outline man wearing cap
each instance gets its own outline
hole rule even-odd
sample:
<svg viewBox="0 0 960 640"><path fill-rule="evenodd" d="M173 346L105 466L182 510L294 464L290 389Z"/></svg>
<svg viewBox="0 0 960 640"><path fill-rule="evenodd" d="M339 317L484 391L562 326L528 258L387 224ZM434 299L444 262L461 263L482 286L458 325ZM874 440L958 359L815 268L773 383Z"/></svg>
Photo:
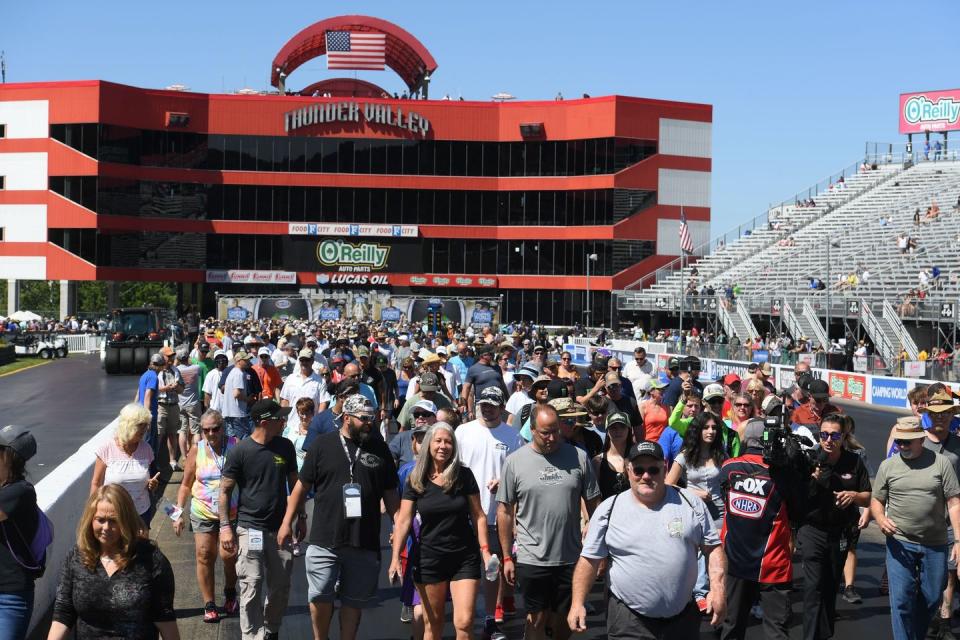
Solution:
<svg viewBox="0 0 960 640"><path fill-rule="evenodd" d="M518 415L523 407L534 402L534 400L530 395L530 390L534 379L538 377L538 372L531 366L524 365L514 374L514 391L511 395L506 404L506 416L504 421L509 424L513 423L513 418Z"/></svg>
<svg viewBox="0 0 960 640"><path fill-rule="evenodd" d="M257 378L250 371L249 361L253 356L240 348L234 355L234 366L224 372L220 385L223 395L221 402L221 412L223 416L227 435L241 439L248 437L252 432L254 424L250 417L249 408L257 399L260 393L254 393L252 387L250 378ZM256 385L259 387L259 378Z"/></svg>
<svg viewBox="0 0 960 640"><path fill-rule="evenodd" d="M309 604L314 638L328 638L335 599L340 598L340 638L351 640L356 638L362 610L376 605L380 562L381 499L391 520L399 505L397 470L390 452L374 426L375 408L363 395L355 394L344 400L342 425L339 431L317 437L308 450L300 478L290 495L282 525L278 534L278 544L286 544L290 539L294 523L309 492L314 491L314 517L307 542L306 565Z"/></svg>
<svg viewBox="0 0 960 640"><path fill-rule="evenodd" d="M477 403L478 415L477 419L463 424L455 431L461 464L471 468L480 490L480 503L487 515L488 537L491 552L505 561L497 531L497 503L496 498L505 459L526 444L517 430L503 422L501 418L504 404L503 394L498 386L489 386L481 393ZM483 580L483 586L486 609L484 624L485 633L489 636L498 632L495 620L502 617L503 609L513 610L512 597L504 603L502 578L494 581Z"/></svg>
<svg viewBox="0 0 960 640"><path fill-rule="evenodd" d="M563 640L569 636L570 629L563 620L570 608L572 572L581 552L581 501L585 504L588 515L592 515L600 495L592 463L583 451L563 441L558 413L552 406L537 405L533 412L533 441L509 456L504 464L497 492L497 520L501 549L511 549L516 535L517 549L516 567L510 554L503 557L503 574L508 583L517 583L524 596L526 611L525 637L529 640L543 640L549 617L554 639Z"/></svg>
<svg viewBox="0 0 960 640"><path fill-rule="evenodd" d="M277 536L286 511L292 507L303 515L299 522L300 538L305 531L305 517L299 504L289 505L287 496L298 483L296 452L291 441L281 436L290 408L281 406L271 399L256 401L250 408L250 420L254 423L253 433L229 450L223 467L219 497L220 543L226 553L238 556L237 567L241 633L244 640L276 639L288 601L293 560L292 550ZM234 488L239 490L236 532L232 527L229 509Z"/></svg>
<svg viewBox="0 0 960 640"><path fill-rule="evenodd" d="M204 384L207 373L208 373L216 367L212 357L211 345L201 337L198 339L196 348L190 354L190 363L199 365L200 369L199 384L199 389L202 389Z"/></svg>
<svg viewBox="0 0 960 640"><path fill-rule="evenodd" d="M776 395L777 390L773 383L770 380L774 372L772 366L769 362L764 362L759 364L756 373L756 379L760 381L768 391L771 394Z"/></svg>
<svg viewBox="0 0 960 640"><path fill-rule="evenodd" d="M470 420L476 419L475 404L483 390L490 386L497 386L505 398L508 394L501 369L494 362L494 347L485 344L477 349L478 360L468 371L462 390L462 397L465 401Z"/></svg>
<svg viewBox="0 0 960 640"><path fill-rule="evenodd" d="M165 357L158 353L151 355L147 370L140 376L138 387L137 402L149 410L152 417L151 425L145 437L146 442L150 445L156 459L160 444L157 431L157 426L159 391L159 378L158 373L165 365Z"/></svg>
<svg viewBox="0 0 960 640"><path fill-rule="evenodd" d="M405 403L398 417L398 421L401 432L411 430L414 425L413 410L418 401L427 400L434 404L437 410L441 408L449 408L453 406L449 399L440 392L440 381L436 373L426 372L420 376L419 391L409 398Z"/></svg>
<svg viewBox="0 0 960 640"><path fill-rule="evenodd" d="M158 407L157 428L159 441L158 462L168 459L162 455L165 449L169 459L169 465L172 470L177 470L177 437L180 427L179 393L183 391L184 383L179 371L175 366L176 352L172 347L165 346L158 352L164 359L164 365L157 371L158 381Z"/></svg>
<svg viewBox="0 0 960 640"><path fill-rule="evenodd" d="M819 426L824 416L835 413L843 414L841 409L829 402L830 394L830 389L826 380L812 379L807 383L806 394L811 399L794 410L791 419L793 424L810 426L811 425Z"/></svg>
<svg viewBox="0 0 960 640"><path fill-rule="evenodd" d="M700 615L690 596L697 578L698 552L702 552L709 568L711 590L707 596L707 611L714 626L723 621L726 607L725 584L726 561L717 529L702 500L690 491L667 485L665 481L666 465L661 447L655 442L641 442L630 447L626 464L630 490L610 497L600 504L592 517L574 574L572 601L567 620L569 628L578 632L586 630L585 599L597 576L602 562L609 558L609 597L606 617L608 638L661 638L673 640L699 639Z"/></svg>
<svg viewBox="0 0 960 640"><path fill-rule="evenodd" d="M772 468L763 462L762 445L764 422L760 419L751 419L745 424L742 455L726 460L721 467L720 480L725 502L725 516L721 537L728 564L726 585L727 613L721 632L721 640L742 640L745 636L750 617L749 612L759 593L763 613L763 625L765 638L787 640L790 611L789 595L792 578L791 522L798 522L802 515L801 492L807 485L807 479L798 477L792 470Z"/></svg>
<svg viewBox="0 0 960 640"><path fill-rule="evenodd" d="M896 640L919 639L924 637L932 620L936 617L947 581L947 562L960 551L960 484L953 466L945 456L923 446L927 436L916 417L910 416L899 419L893 434L900 451L881 463L874 481L870 512L885 536L887 549L886 559L893 636ZM955 542L950 546L946 522L942 516L947 511Z"/></svg>
<svg viewBox="0 0 960 640"><path fill-rule="evenodd" d="M587 408L577 403L570 397L551 399L548 404L556 410L559 418L561 435L566 442L585 452L590 460L601 453L603 448L603 437L586 426L589 424ZM597 396L593 396L588 402L592 403Z"/></svg>
<svg viewBox="0 0 960 640"><path fill-rule="evenodd" d="M698 379L701 368L700 359L693 356L688 356L674 363L674 358L670 358L669 366L672 377L663 393L663 404L670 408L674 407L686 389L697 389L702 397L703 387Z"/></svg>
<svg viewBox="0 0 960 640"><path fill-rule="evenodd" d="M608 407L608 411L618 411L623 412L629 415L631 420L631 424L640 424L641 421L636 400L624 393L623 380L616 371L608 371L604 378L606 394L609 400Z"/></svg>
<svg viewBox="0 0 960 640"><path fill-rule="evenodd" d="M437 406L433 401L426 399L421 399L413 403L406 403L412 408L407 414L412 422L404 428L390 440L389 449L398 467L402 466L413 460L414 454L411 441L412 433L418 426L427 428L437 422Z"/></svg>
<svg viewBox="0 0 960 640"><path fill-rule="evenodd" d="M258 362L252 368L256 374L260 382L262 389L261 399L273 399L280 402L280 393L283 383L278 369L272 361L270 350L266 346L262 346L257 349Z"/></svg>
<svg viewBox="0 0 960 640"><path fill-rule="evenodd" d="M307 347L298 352L298 367L296 371L288 375L281 388L279 396L281 407L295 407L298 400L302 398L309 398L314 401L316 415L321 414L327 407L330 401L330 397L325 380L313 370L315 352ZM297 425L297 419L295 412L291 412L287 425L287 429L294 429Z"/></svg>
<svg viewBox="0 0 960 640"><path fill-rule="evenodd" d="M585 404L591 397L601 392L605 387L605 379L608 369L608 357L597 356L591 363L588 368L589 375L577 379L574 384L576 401L581 404Z"/></svg>

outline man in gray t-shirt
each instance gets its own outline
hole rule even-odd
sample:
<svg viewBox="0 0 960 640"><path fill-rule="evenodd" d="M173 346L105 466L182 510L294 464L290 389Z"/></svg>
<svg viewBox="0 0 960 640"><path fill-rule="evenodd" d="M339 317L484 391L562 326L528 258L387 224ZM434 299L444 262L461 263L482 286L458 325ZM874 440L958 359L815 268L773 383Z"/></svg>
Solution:
<svg viewBox="0 0 960 640"><path fill-rule="evenodd" d="M646 441L634 445L628 453L628 474L630 489L605 500L597 509L591 521L573 579L572 601L567 625L576 632L586 629L585 598L596 578L602 560L609 558L610 597L607 612L607 632L609 638L646 636L683 639L699 637L700 614L691 596L696 581L698 551L702 551L709 567L711 591L707 596L707 612L712 615L711 624L716 625L723 620L725 609L725 558L716 526L702 499L689 491L666 485L664 455L659 443Z"/></svg>
<svg viewBox="0 0 960 640"><path fill-rule="evenodd" d="M531 415L533 441L507 457L502 469L497 495L497 526L502 550L512 549L516 530L518 552L516 568L511 557L505 553L503 569L505 579L511 584L518 583L523 594L527 613L525 638L542 638L548 617L552 618L551 626L556 640L565 640L570 632L563 619L570 605L570 588L574 565L580 553L581 528L580 524L581 500L585 503L588 514L592 514L600 495L592 465L584 452L563 441L556 409L549 405L535 405Z"/></svg>

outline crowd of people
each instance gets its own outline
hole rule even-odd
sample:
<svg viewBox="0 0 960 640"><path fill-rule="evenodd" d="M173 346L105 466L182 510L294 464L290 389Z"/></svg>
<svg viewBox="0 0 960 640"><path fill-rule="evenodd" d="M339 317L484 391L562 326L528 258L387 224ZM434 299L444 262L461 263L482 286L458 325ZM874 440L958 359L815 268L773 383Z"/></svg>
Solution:
<svg viewBox="0 0 960 640"><path fill-rule="evenodd" d="M178 638L174 584L192 578L174 573L162 549L150 540L152 530L169 526L178 537L192 531L204 623L237 615L243 639L277 638L288 607L293 571L305 573L313 636L325 640L336 623L341 639L359 638L363 611L378 603L381 573L400 588L402 608L396 613L414 638L438 639L450 622L458 639L473 638L478 622L484 639L505 640L501 625L523 605L524 638L564 638L586 629L588 612L603 607L608 638L698 638L702 626L713 626L723 639L744 638L751 615L762 618L766 638L787 638L792 615L789 596L795 570L803 575L802 637L832 638L838 597L857 605L856 550L860 531L874 519L885 536L893 637L947 636L956 569L954 540L960 540L960 439L952 433L958 406L942 383L910 392L914 415L893 425L886 458L872 484L853 420L830 402L830 387L799 362L790 388L776 390L769 364L750 365L745 379L732 372L705 384L696 356L672 356L660 373L639 346L628 361L597 355L584 367L542 330L520 325L511 333L371 325L207 321L187 345L153 353L134 402L122 407L114 435L100 445L74 548L58 571L59 584L48 638ZM35 542L45 523L23 469L37 447L28 430L9 426L0 432L0 626L12 638L24 637L33 606L33 581L42 569ZM174 501L161 498L163 481L183 469ZM603 600L588 598L598 579L606 585ZM381 564L383 537L389 538L389 560ZM215 578L219 561L224 579L219 596Z"/></svg>

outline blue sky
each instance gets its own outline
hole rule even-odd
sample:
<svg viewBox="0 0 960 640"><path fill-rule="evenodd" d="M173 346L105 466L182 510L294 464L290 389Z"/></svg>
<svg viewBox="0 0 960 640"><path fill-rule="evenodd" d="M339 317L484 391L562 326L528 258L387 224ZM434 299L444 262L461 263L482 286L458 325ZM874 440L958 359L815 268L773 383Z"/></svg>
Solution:
<svg viewBox="0 0 960 640"><path fill-rule="evenodd" d="M439 61L430 94L482 99L504 90L522 99L551 99L559 90L566 96L619 94L710 103L714 106L713 234L721 233L763 212L769 203L778 202L861 158L865 141L904 142L897 132L897 97L902 92L960 86L955 35L960 19L960 1L803 2L530 2L487 0L483 2L306 2L186 1L140 2L54 0L37 2L8 1L0 19L0 48L6 51L8 82L96 78L152 88L180 82L199 92L267 87L270 61L290 36L315 21L340 14L361 13L393 21L417 36ZM288 81L294 88L329 75L321 58L301 67ZM358 74L389 89L402 90L399 78L389 72Z"/></svg>

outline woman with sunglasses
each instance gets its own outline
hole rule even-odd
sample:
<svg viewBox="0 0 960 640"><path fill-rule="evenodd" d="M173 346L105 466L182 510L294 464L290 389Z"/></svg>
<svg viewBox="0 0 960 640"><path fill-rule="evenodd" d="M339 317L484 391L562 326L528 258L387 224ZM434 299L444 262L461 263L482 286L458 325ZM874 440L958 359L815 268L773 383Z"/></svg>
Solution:
<svg viewBox="0 0 960 640"><path fill-rule="evenodd" d="M706 504L708 513L718 528L721 528L724 512L724 500L720 485L720 467L728 457L724 448L721 433L723 426L719 416L711 412L703 412L694 417L687 428L681 451L676 457L666 477L666 483L677 486L685 486L701 498ZM701 612L705 612L707 607L706 597L709 592L709 582L705 562L702 555L698 559L698 578L694 590L694 598Z"/></svg>
<svg viewBox="0 0 960 640"><path fill-rule="evenodd" d="M560 365L557 372L557 376L560 378L567 378L575 381L579 379L580 375L577 369L572 363L572 355L568 352L563 352L560 357Z"/></svg>
<svg viewBox="0 0 960 640"><path fill-rule="evenodd" d="M663 404L663 390L666 385L653 378L650 383L648 398L639 405L639 412L643 422L642 426L634 425L635 440L639 442L645 440L657 442L667 426L671 408Z"/></svg>
<svg viewBox="0 0 960 640"><path fill-rule="evenodd" d="M844 538L851 520L859 517L858 507L866 507L870 505L871 487L868 472L860 456L843 448L845 418L838 414L829 414L822 419L819 433L822 461L813 471L806 502L806 515L797 534L798 545L803 562L803 638L826 638L833 637L838 587L842 575Z"/></svg>
<svg viewBox="0 0 960 640"><path fill-rule="evenodd" d="M604 441L602 452L593 459L598 484L601 494L601 501L629 489L629 480L627 474L627 454L634 443L633 431L629 423L629 418L625 413L615 412L606 417L606 437Z"/></svg>
<svg viewBox="0 0 960 640"><path fill-rule="evenodd" d="M187 510L187 499L192 496L189 508L189 516L194 534L196 554L196 573L199 587L204 604L204 622L211 623L219 622L221 615L215 603L215 567L218 551L223 562L225 580L223 613L234 616L239 610L236 588L237 581L236 566L237 556L225 551L219 543L219 500L221 476L227 453L238 443L237 438L226 436L223 427L223 419L219 411L207 410L201 418L201 439L196 447L191 449L185 464L182 482L179 488L176 501L182 515L173 522L174 533L179 537L184 529L184 515ZM239 492L231 492L230 520L236 522Z"/></svg>
<svg viewBox="0 0 960 640"><path fill-rule="evenodd" d="M732 414L730 427L735 430L742 441L744 429L749 420L759 413L756 408L753 398L748 394L744 393L739 393L734 396L732 404Z"/></svg>

